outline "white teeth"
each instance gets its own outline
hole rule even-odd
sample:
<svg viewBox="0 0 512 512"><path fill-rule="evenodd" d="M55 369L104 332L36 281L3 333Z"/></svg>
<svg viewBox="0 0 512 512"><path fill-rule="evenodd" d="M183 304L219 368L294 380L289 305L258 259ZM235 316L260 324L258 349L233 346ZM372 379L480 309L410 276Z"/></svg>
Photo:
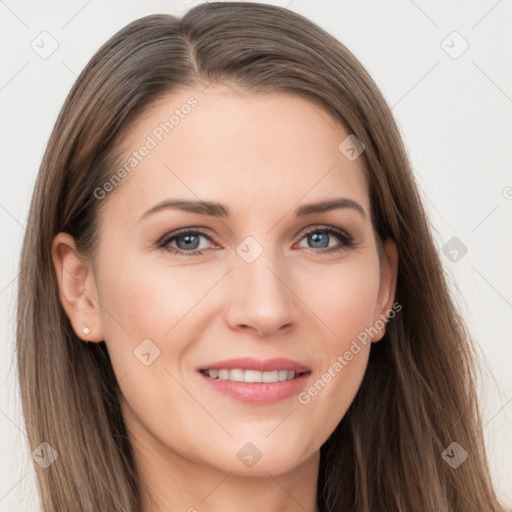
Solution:
<svg viewBox="0 0 512 512"><path fill-rule="evenodd" d="M279 381L278 376L278 371L276 370L277 371L267 372L263 372L262 377L262 382L267 383L273 382L277 382Z"/></svg>
<svg viewBox="0 0 512 512"><path fill-rule="evenodd" d="M278 373L279 382L280 381L284 381L288 379L288 371L286 370L280 370Z"/></svg>
<svg viewBox="0 0 512 512"><path fill-rule="evenodd" d="M229 379L233 381L244 381L244 371L240 369L232 369L229 373Z"/></svg>
<svg viewBox="0 0 512 512"><path fill-rule="evenodd" d="M224 370L218 370L218 378L222 380L228 380L230 371L226 369Z"/></svg>
<svg viewBox="0 0 512 512"><path fill-rule="evenodd" d="M294 379L296 374L295 371L281 370L262 372L255 370L229 369L212 369L210 370L204 370L205 374L212 378L222 380L227 380L250 383L276 383L282 381L290 380Z"/></svg>
<svg viewBox="0 0 512 512"><path fill-rule="evenodd" d="M245 370L244 375L244 382L252 383L257 382L262 382L262 372L254 370Z"/></svg>

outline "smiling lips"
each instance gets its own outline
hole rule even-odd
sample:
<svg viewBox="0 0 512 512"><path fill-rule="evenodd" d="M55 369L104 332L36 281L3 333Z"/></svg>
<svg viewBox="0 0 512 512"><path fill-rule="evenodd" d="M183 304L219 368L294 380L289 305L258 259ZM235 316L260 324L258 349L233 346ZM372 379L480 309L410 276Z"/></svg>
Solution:
<svg viewBox="0 0 512 512"><path fill-rule="evenodd" d="M258 360L251 358L241 358L222 361L200 368L199 371L213 388L222 393L233 398L245 401L264 403L275 402L294 394L304 386L307 376L311 373L311 369L307 366L289 359L279 358L264 360Z"/></svg>

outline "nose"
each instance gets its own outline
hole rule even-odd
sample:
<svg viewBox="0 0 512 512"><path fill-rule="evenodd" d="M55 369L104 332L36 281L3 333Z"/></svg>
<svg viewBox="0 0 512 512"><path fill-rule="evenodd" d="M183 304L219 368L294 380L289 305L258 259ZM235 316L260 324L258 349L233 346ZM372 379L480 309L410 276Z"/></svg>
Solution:
<svg viewBox="0 0 512 512"><path fill-rule="evenodd" d="M267 257L264 252L256 261L249 263L242 260L238 261L228 276L226 296L228 302L225 311L225 319L230 328L241 331L251 331L262 338L281 333L290 328L295 323L298 313L297 298L292 289L290 276L279 264L276 258Z"/></svg>

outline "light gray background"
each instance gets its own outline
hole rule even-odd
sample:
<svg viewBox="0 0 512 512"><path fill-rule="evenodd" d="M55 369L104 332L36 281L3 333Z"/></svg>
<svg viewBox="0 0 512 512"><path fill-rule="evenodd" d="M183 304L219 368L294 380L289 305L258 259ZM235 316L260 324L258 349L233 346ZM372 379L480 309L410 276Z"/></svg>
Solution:
<svg viewBox="0 0 512 512"><path fill-rule="evenodd" d="M307 16L343 42L365 65L385 95L400 126L427 207L435 227L439 249L454 236L461 240L469 250L456 264L443 254L443 261L452 278L454 292L480 347L482 378L480 385L485 435L494 480L501 498L512 505L512 371L512 332L510 320L512 310L511 247L512 177L511 173L512 47L510 40L512 2L508 0L457 1L317 1L286 0L273 2ZM0 511L37 511L37 500L30 452L35 448L26 446L14 365L15 298L20 247L34 180L49 136L58 113L75 78L99 46L124 25L141 16L160 12L180 15L198 2L166 1L74 1L48 2L0 0L0 101L2 116L0 139L1 168L0 209L1 241L0 258L1 356L0 371ZM30 46L40 41L45 30L59 43L56 51L44 60ZM464 46L463 38L470 45L464 53L453 59Z"/></svg>

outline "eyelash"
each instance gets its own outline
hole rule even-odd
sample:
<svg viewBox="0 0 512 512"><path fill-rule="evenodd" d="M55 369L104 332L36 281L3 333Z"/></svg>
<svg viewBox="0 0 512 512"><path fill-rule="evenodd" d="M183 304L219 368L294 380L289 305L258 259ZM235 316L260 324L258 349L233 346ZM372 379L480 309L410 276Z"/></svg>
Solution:
<svg viewBox="0 0 512 512"><path fill-rule="evenodd" d="M323 249L316 250L313 248L307 248L315 253L325 254L328 253L335 253L347 250L356 246L356 243L352 237L346 233L334 227L325 227L321 228L315 227L304 233L299 241L313 233L318 233L334 235L338 237L342 241L342 245ZM216 242L206 233L199 229L191 229L187 228L163 237L158 243L158 247L169 251L175 255L183 255L188 256L203 255L203 250L185 251L169 246L171 242L186 235L199 235L203 236L211 241Z"/></svg>

